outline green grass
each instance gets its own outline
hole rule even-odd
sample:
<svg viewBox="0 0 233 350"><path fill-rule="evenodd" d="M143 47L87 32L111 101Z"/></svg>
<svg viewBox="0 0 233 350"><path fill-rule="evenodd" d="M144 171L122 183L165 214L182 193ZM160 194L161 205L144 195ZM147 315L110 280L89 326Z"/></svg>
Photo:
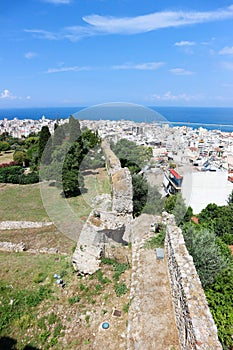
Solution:
<svg viewBox="0 0 233 350"><path fill-rule="evenodd" d="M0 200L0 216L2 221L12 220L19 221L23 220L34 221L49 221L49 218L43 206L42 200L40 194L40 189L39 184L35 184L31 185L6 185L0 189L1 193Z"/></svg>
<svg viewBox="0 0 233 350"><path fill-rule="evenodd" d="M144 248L149 249L154 249L159 247L163 248L164 246L164 242L166 234L166 227L162 227L161 231L149 240L144 244Z"/></svg>
<svg viewBox="0 0 233 350"><path fill-rule="evenodd" d="M19 253L12 253L0 252L0 338L7 337L17 341L17 350L22 350L29 344L37 349L72 350L79 348L73 342L77 336L77 329L73 329L73 324L79 322L81 315L83 320L78 326L78 342L80 346L87 339L94 339L88 335L96 331L96 322L100 325L106 312L110 315L114 306L120 301L120 305L126 305L129 301L128 297L129 271L125 271L125 247L115 251L118 263L113 265L103 264L100 270L88 278L77 276L73 270L70 257L43 254L33 255L25 252ZM124 306L124 313L121 324L114 325L120 328L119 335L125 330L126 312L127 306ZM56 284L55 273L61 276L66 285L64 289ZM116 270L124 276L124 280L114 281ZM91 310L95 313L95 318L88 315ZM68 343L64 346L63 340ZM70 332L67 338L68 331Z"/></svg>
<svg viewBox="0 0 233 350"><path fill-rule="evenodd" d="M61 274L65 272L65 280L68 285L73 277L73 272L70 261L65 256L61 257L57 260L55 256L43 255L31 255L24 253L6 253L0 252L0 300L1 306L0 329L0 337L4 336L17 337L18 341L17 348L20 350L24 348L23 339L25 343L25 332L29 329L37 328L33 338L33 343L36 347L45 348L44 344L55 345L61 335L64 328L58 315L53 312L46 313L46 309L53 305L60 293L60 289L56 284L54 277L54 273ZM42 309L41 304L45 304ZM43 314L38 310L43 310Z"/></svg>
<svg viewBox="0 0 233 350"><path fill-rule="evenodd" d="M96 195L104 193L110 193L110 183L106 171L102 170L96 175L89 175L85 176L85 185L86 191L82 194L76 197L66 199L61 197L61 190L51 187L47 185L43 185L42 198L41 197L41 184L23 185L14 185L10 184L6 185L0 184L0 216L2 221L12 220L19 221L52 221L69 220L74 214L77 219L84 221L88 216L92 209L91 202Z"/></svg>

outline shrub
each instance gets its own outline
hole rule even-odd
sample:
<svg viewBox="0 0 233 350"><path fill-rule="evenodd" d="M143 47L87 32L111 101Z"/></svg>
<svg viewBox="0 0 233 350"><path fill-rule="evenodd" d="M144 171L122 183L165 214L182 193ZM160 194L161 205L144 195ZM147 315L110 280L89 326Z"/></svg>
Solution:
<svg viewBox="0 0 233 350"><path fill-rule="evenodd" d="M115 285L115 292L117 296L118 297L119 297L127 293L128 289L125 283L123 282L120 283Z"/></svg>
<svg viewBox="0 0 233 350"><path fill-rule="evenodd" d="M123 274L129 267L129 265L125 263L119 263L115 265L114 270L114 275L113 277L115 281L118 281L121 274Z"/></svg>
<svg viewBox="0 0 233 350"><path fill-rule="evenodd" d="M76 304L74 303L80 302L81 299L80 296L76 296L68 298L68 303L71 305Z"/></svg>

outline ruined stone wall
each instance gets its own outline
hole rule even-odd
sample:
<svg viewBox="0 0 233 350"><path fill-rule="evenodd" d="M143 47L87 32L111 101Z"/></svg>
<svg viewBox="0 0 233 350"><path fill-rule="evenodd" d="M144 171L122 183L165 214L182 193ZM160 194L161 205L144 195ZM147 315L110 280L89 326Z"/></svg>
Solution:
<svg viewBox="0 0 233 350"><path fill-rule="evenodd" d="M105 140L103 140L101 145L105 156L105 159L107 171L110 177L117 171L121 169L121 165L120 161L113 151L111 149L109 143Z"/></svg>
<svg viewBox="0 0 233 350"><path fill-rule="evenodd" d="M132 180L130 172L128 168L121 168L120 160L119 160L111 149L107 141L102 141L102 148L104 152L107 170L110 177L111 182L112 196L112 211L118 214L127 215L127 214L131 215L133 211L133 193Z"/></svg>
<svg viewBox="0 0 233 350"><path fill-rule="evenodd" d="M107 194L95 201L94 207L81 231L73 257L73 265L75 270L85 274L92 274L99 269L100 259L103 253L105 244L119 243L120 244L127 244L129 235L127 232L133 218L132 216L133 208L133 192L131 175L128 168L122 168L119 160L111 150L109 144L103 140L102 145L105 157L107 171L109 175L111 183L112 196L109 199ZM105 208L102 207L103 202L107 202L111 205L105 205ZM107 210L109 206L111 209Z"/></svg>
<svg viewBox="0 0 233 350"><path fill-rule="evenodd" d="M210 312L206 298L198 275L195 268L192 257L188 253L182 233L181 229L175 225L174 216L164 213L163 218L163 222L167 224L167 229L165 241L165 245L168 267L173 303L181 350L220 350L222 347L218 339L217 332L217 328Z"/></svg>

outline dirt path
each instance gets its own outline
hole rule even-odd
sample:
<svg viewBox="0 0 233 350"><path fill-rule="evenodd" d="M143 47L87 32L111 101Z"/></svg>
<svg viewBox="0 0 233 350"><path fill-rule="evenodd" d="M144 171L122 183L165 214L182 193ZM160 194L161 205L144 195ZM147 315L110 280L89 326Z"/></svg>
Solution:
<svg viewBox="0 0 233 350"><path fill-rule="evenodd" d="M168 280L166 260L157 260L156 255L154 250L147 250L143 248L144 243L150 235L148 231L151 223L156 221L152 216L144 215L138 219L134 226L134 241L132 245L132 265L131 296L132 300L129 315L127 339L127 350L179 350L179 345L171 298L169 280ZM147 227L147 233L144 232Z"/></svg>

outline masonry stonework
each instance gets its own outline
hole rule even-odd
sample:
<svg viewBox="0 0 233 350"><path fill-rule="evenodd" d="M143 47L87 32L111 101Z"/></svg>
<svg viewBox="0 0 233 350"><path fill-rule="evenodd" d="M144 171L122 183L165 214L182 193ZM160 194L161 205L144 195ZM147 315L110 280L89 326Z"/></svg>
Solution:
<svg viewBox="0 0 233 350"><path fill-rule="evenodd" d="M133 208L133 193L131 176L128 168L122 168L119 160L110 148L109 144L103 140L102 145L105 157L107 170L111 184L111 196L106 194L99 197L99 200L95 200L95 207L90 214L82 229L73 257L73 263L74 269L80 273L87 274L92 274L99 269L100 259L104 251L105 244L114 243L127 244L128 240L124 238L129 236L127 233L133 218L132 216ZM109 205L105 205L107 201Z"/></svg>
<svg viewBox="0 0 233 350"><path fill-rule="evenodd" d="M180 345L180 350L221 350L222 348L217 335L217 328L210 312L206 298L198 275L195 268L192 257L188 253L182 233L181 229L177 227L173 216L163 212L163 222L167 225L167 229L165 241L165 245L171 289L172 296Z"/></svg>

